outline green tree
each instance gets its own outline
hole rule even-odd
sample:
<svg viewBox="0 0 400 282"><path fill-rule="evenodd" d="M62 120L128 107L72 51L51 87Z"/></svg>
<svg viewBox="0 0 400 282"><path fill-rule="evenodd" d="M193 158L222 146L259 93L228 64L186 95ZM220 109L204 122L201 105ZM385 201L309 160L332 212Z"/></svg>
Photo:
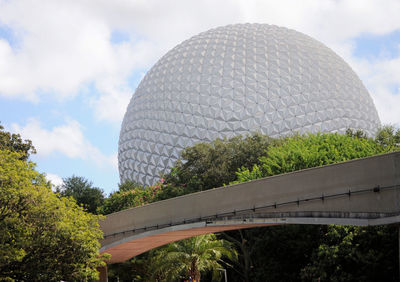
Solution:
<svg viewBox="0 0 400 282"><path fill-rule="evenodd" d="M398 257L398 249L395 245L398 237L398 226L391 225L387 226L362 227L352 226L333 226L327 226L327 231L321 236L321 244L314 249L310 262L301 270L301 277L303 281L317 281L318 277L322 281L398 281L398 273L397 269Z"/></svg>
<svg viewBox="0 0 400 282"><path fill-rule="evenodd" d="M236 178L235 172L241 167L246 167L250 168L255 164L259 162L258 158L266 153L266 151L274 139L258 134L248 136L244 137L240 136L229 139L222 140L218 139L210 143L200 143L188 148L184 149L181 154L181 159L175 165L171 172L165 176L165 182L175 187L183 187L183 189L178 190L171 188L165 192L173 192L170 194L189 193L219 187L232 181Z"/></svg>
<svg viewBox="0 0 400 282"><path fill-rule="evenodd" d="M213 280L220 279L220 274L217 268L222 268L223 256L233 261L237 259L237 254L231 243L225 240L218 240L215 234L207 234L186 239L182 241L173 243L156 250L156 255L153 259L154 262L152 267L153 269L154 277L162 278L162 280L173 281L177 281L181 279L189 279L190 276L192 280L200 281L202 272L213 271Z"/></svg>
<svg viewBox="0 0 400 282"><path fill-rule="evenodd" d="M35 166L32 162L23 160L24 153L0 149L0 280L35 281L58 281L62 280L75 281L82 281L95 279L99 276L95 268L104 264L103 259L99 254L99 239L103 236L98 223L99 217L85 212L72 199L64 198L59 199L52 191L44 176L35 170Z"/></svg>
<svg viewBox="0 0 400 282"><path fill-rule="evenodd" d="M309 168L336 163L358 158L367 157L400 149L400 146L386 146L371 138L357 137L350 135L345 135L334 133L329 133L321 134L316 134L298 135L284 138L282 142L277 143L269 148L267 156L263 156L259 158L260 164L256 164L250 169L243 167L237 172L238 180L232 183L238 183L260 178L294 171Z"/></svg>
<svg viewBox="0 0 400 282"><path fill-rule="evenodd" d="M21 153L19 158L22 160L26 160L29 158L30 154L32 154L36 153L36 151L30 140L22 140L21 136L18 134L12 134L8 132L4 131L4 127L0 124L0 149L3 150L7 149L8 150Z"/></svg>
<svg viewBox="0 0 400 282"><path fill-rule="evenodd" d="M98 212L104 215L119 211L130 208L143 205L155 201L157 195L161 190L161 185L157 184L153 186L148 186L144 187L139 185L134 182L130 181L126 181L125 183L119 185L119 190L115 192L111 193L109 197L105 199L103 205L98 208Z"/></svg>
<svg viewBox="0 0 400 282"><path fill-rule="evenodd" d="M385 126L379 130L376 137L376 142L383 146L388 150L396 150L400 145L400 128L396 130L394 126Z"/></svg>
<svg viewBox="0 0 400 282"><path fill-rule="evenodd" d="M89 212L95 214L97 213L97 209L103 204L104 200L104 195L102 190L97 187L93 187L93 183L83 177L75 176L71 176L73 177L63 178L63 184L56 187L56 192L60 194L63 197L73 197L79 205L83 207Z"/></svg>

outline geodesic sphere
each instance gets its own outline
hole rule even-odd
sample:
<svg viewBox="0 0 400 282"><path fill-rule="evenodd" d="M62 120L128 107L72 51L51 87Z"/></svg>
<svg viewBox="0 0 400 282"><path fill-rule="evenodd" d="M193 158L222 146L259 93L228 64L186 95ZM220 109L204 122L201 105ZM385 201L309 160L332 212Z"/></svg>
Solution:
<svg viewBox="0 0 400 282"><path fill-rule="evenodd" d="M192 37L175 47L159 60L142 80L131 100L123 120L119 143L119 169L121 181L132 180L142 184L154 184L159 178L160 173L167 173L179 157L181 150L198 142L209 142L215 139L257 132L274 137L295 133L335 132L344 133L347 128L361 129L372 136L380 124L379 118L371 97L358 77L342 59L323 44L301 33L285 28L263 24L238 24L213 29Z"/></svg>

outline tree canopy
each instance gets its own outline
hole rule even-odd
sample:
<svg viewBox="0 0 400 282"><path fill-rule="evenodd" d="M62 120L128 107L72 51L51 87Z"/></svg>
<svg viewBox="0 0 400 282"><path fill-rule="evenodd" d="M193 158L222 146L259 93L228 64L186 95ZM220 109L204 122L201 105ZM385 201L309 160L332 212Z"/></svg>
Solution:
<svg viewBox="0 0 400 282"><path fill-rule="evenodd" d="M59 186L56 187L56 191L63 197L72 197L76 200L77 204L82 206L89 212L95 214L97 213L97 209L102 205L104 201L104 197L103 192L99 187L93 187L93 183L83 177L76 176L72 176L67 178L63 178L63 183Z"/></svg>
<svg viewBox="0 0 400 282"><path fill-rule="evenodd" d="M167 281L178 281L182 279L188 280L191 279L197 281L201 281L201 274L210 271L213 273L212 279L216 281L220 280L220 274L217 268L222 268L222 260L223 256L233 261L237 259L237 254L231 243L222 239L217 239L216 234L207 234L186 239L179 242L172 243L164 247L159 248L152 259L153 263L152 265L153 277Z"/></svg>
<svg viewBox="0 0 400 282"><path fill-rule="evenodd" d="M250 168L255 164L259 162L258 158L265 154L269 146L273 141L273 139L259 134L255 134L244 137L239 136L229 139L218 139L210 143L199 143L185 149L181 152L181 158L172 169L170 173L165 176L165 182L171 184L175 187L183 187L184 193L189 193L218 187L228 183L236 178L235 172L241 167L246 167Z"/></svg>
<svg viewBox="0 0 400 282"><path fill-rule="evenodd" d="M347 134L328 133L320 134L322 133L315 134L297 135L284 138L281 142L275 144L268 149L268 153L264 156L259 156L259 164L254 164L252 168L242 167L237 173L237 179L234 183L242 182L263 177L275 175L303 169L315 167L379 154L396 150L400 148L393 145L388 146L383 142L369 138L355 136L351 133Z"/></svg>
<svg viewBox="0 0 400 282"><path fill-rule="evenodd" d="M10 151L19 152L20 154L19 158L22 160L26 160L29 158L30 154L32 154L36 153L36 151L30 140L22 140L21 136L18 134L12 134L6 131L4 131L4 127L0 124L0 149L4 150L7 149Z"/></svg>
<svg viewBox="0 0 400 282"><path fill-rule="evenodd" d="M0 149L0 280L35 281L58 281L62 280L75 281L92 280L98 277L96 267L103 265L103 260L99 254L99 240L102 236L98 221L99 217L87 213L70 198L59 198L52 191L44 176L35 170L35 166L32 162L24 160L26 155L22 152L12 152L6 149Z"/></svg>
<svg viewBox="0 0 400 282"><path fill-rule="evenodd" d="M313 250L311 258L305 267L301 271L300 276L303 281L311 281L318 278L322 281L398 281L398 270L397 272L398 252L397 242L398 236L398 226L395 225L367 227L327 225L325 231L321 236L319 247Z"/></svg>
<svg viewBox="0 0 400 282"><path fill-rule="evenodd" d="M98 208L98 213L106 215L115 212L134 207L139 206L156 201L158 193L160 193L161 189L161 184L157 184L153 186L149 186L143 187L134 182L130 181L126 181L125 183L119 185L119 190L112 193L105 200L103 205Z"/></svg>

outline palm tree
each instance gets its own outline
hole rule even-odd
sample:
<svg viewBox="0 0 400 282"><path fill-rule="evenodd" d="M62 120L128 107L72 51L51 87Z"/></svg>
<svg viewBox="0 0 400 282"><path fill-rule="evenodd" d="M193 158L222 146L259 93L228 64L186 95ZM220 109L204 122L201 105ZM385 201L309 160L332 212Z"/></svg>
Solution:
<svg viewBox="0 0 400 282"><path fill-rule="evenodd" d="M175 242L156 250L152 265L153 267L154 278L156 278L168 281L176 281L180 279L188 279L189 277L197 282L200 281L202 272L209 271L213 271L213 280L219 277L220 273L217 269L222 267L220 263L223 262L222 257L225 257L232 261L237 260L237 253L232 244L225 240L218 240L215 234L208 234L186 239L179 242Z"/></svg>

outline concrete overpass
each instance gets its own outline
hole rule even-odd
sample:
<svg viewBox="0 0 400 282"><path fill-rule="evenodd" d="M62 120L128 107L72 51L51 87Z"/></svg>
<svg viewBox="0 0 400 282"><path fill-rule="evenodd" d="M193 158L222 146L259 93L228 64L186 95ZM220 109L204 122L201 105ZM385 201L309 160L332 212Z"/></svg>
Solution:
<svg viewBox="0 0 400 282"><path fill-rule="evenodd" d="M258 227L282 224L330 224L375 225L388 224L400 222L400 152L397 152L284 174L235 185L227 186L170 199L126 210L108 215L100 224L104 234L100 251L112 254L111 263L121 262L161 245L198 235L236 229Z"/></svg>

